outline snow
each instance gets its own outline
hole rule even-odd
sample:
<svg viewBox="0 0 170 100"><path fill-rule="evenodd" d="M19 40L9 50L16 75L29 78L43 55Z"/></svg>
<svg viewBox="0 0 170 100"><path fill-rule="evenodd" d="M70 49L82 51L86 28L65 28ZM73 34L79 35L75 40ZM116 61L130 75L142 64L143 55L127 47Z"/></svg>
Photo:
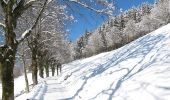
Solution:
<svg viewBox="0 0 170 100"><path fill-rule="evenodd" d="M5 27L7 27L2 23L0 23L0 26Z"/></svg>
<svg viewBox="0 0 170 100"><path fill-rule="evenodd" d="M24 76L23 76L16 78L14 81L15 87L14 85L14 90L15 94L14 92L15 97L21 94L25 89L25 85ZM0 83L0 99L2 96L1 97L2 93L1 95L2 91L1 93L2 89L2 85ZM28 74L29 79L32 79L31 78L31 74ZM28 81L31 83L32 83L31 80Z"/></svg>
<svg viewBox="0 0 170 100"><path fill-rule="evenodd" d="M44 81L34 87L32 91L27 95L28 94L24 94L17 98L16 100L24 100L21 98L26 98L30 100L41 100L42 98L43 93L46 91L46 83Z"/></svg>
<svg viewBox="0 0 170 100"><path fill-rule="evenodd" d="M31 30L31 28L27 30L22 34L21 39L25 38L25 37Z"/></svg>
<svg viewBox="0 0 170 100"><path fill-rule="evenodd" d="M48 0L48 3L47 4L53 1L54 0Z"/></svg>
<svg viewBox="0 0 170 100"><path fill-rule="evenodd" d="M25 4L28 4L32 2L35 2L37 0L30 0Z"/></svg>
<svg viewBox="0 0 170 100"><path fill-rule="evenodd" d="M74 61L70 63L63 65L63 70L61 75L54 77L50 77L43 80L38 85L34 87L30 93L22 95L14 99L19 100L33 99L42 100L81 100L79 99L86 100L124 100L169 100L170 96L170 48L170 24L167 25L157 30L118 49L110 52L102 53L98 55L88 58Z"/></svg>
<svg viewBox="0 0 170 100"><path fill-rule="evenodd" d="M14 88L14 96L17 97L21 95L22 94L24 94L26 84L25 86L25 81L24 76L25 75L21 76L17 78L14 79L14 85L15 83ZM34 87L32 90L32 83L33 85L32 80L32 74L30 73L27 74L29 84L32 91L36 88ZM2 85L0 82L0 100L1 100L2 96ZM40 85L43 81L43 78L42 80L39 76L38 79L40 83Z"/></svg>
<svg viewBox="0 0 170 100"><path fill-rule="evenodd" d="M4 0L2 1L6 4L8 4L9 0Z"/></svg>

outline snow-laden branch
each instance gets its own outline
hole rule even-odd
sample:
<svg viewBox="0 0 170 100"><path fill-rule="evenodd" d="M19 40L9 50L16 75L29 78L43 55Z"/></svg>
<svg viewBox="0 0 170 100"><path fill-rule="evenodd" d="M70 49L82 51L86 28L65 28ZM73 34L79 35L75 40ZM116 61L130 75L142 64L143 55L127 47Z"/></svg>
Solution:
<svg viewBox="0 0 170 100"><path fill-rule="evenodd" d="M37 1L35 0L31 0L27 2L24 7L25 8L27 9L29 7L34 3Z"/></svg>
<svg viewBox="0 0 170 100"><path fill-rule="evenodd" d="M2 27L5 31L6 27L5 24L1 23L0 22L0 27Z"/></svg>
<svg viewBox="0 0 170 100"><path fill-rule="evenodd" d="M27 30L23 33L22 32L21 38L17 40L18 45L20 43L27 37L31 34L31 30L33 30L31 28Z"/></svg>
<svg viewBox="0 0 170 100"><path fill-rule="evenodd" d="M27 3L26 0L20 0L20 1L14 9L13 12L13 16L15 20L13 20L13 24L15 28L16 27L17 21L17 20L24 12L26 10L33 5L33 3L37 0L29 0Z"/></svg>
<svg viewBox="0 0 170 100"><path fill-rule="evenodd" d="M53 1L54 0L48 0L47 4Z"/></svg>
<svg viewBox="0 0 170 100"><path fill-rule="evenodd" d="M41 42L42 45L43 43L49 41L53 39L55 39L55 37L52 37L48 39L45 39L42 41Z"/></svg>
<svg viewBox="0 0 170 100"><path fill-rule="evenodd" d="M2 0L6 5L9 1L10 0Z"/></svg>
<svg viewBox="0 0 170 100"><path fill-rule="evenodd" d="M31 28L27 30L23 33L21 37L17 42L19 44L20 43L31 34L32 30L35 28L38 23L38 22L42 15L44 11L46 6L49 2L49 0L46 0L43 5L42 9L41 9L39 14Z"/></svg>
<svg viewBox="0 0 170 100"><path fill-rule="evenodd" d="M0 24L1 27L6 27L5 24L1 23Z"/></svg>

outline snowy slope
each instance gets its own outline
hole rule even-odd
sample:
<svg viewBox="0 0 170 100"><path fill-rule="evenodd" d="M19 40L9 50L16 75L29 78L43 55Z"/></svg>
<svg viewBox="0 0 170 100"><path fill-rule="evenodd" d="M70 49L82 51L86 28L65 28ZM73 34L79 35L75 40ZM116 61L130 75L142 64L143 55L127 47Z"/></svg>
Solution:
<svg viewBox="0 0 170 100"><path fill-rule="evenodd" d="M94 100L92 99L99 100L159 100L170 100L170 39L170 24L165 26L137 40L117 50L105 53L100 54L86 59L74 61L74 62L67 64L63 66L63 72L61 76L55 77L50 77L44 80L44 82L40 84L29 94L25 94L15 99L18 100L23 100L27 98L35 99L48 100Z"/></svg>

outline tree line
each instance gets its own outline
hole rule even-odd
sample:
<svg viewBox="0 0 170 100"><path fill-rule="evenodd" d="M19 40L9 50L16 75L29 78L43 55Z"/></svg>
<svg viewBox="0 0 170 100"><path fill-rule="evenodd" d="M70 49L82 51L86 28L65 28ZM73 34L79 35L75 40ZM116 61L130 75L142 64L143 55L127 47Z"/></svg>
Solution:
<svg viewBox="0 0 170 100"><path fill-rule="evenodd" d="M144 3L142 4L138 7L132 7L132 8L125 11L120 10L120 14L114 17L112 17L95 30L91 32L90 32L86 30L85 34L78 39L77 40L77 41L71 44L73 52L72 55L74 59L78 59L87 57L98 54L99 53L108 51L116 49L123 46L132 41L149 33L160 27L169 23L170 23L170 1L168 0L157 0L154 4Z"/></svg>

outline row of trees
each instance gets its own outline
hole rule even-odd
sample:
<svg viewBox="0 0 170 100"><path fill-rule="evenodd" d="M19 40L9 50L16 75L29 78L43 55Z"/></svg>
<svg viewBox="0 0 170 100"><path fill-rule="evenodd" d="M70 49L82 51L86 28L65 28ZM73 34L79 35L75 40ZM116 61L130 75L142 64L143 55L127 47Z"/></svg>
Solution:
<svg viewBox="0 0 170 100"><path fill-rule="evenodd" d="M147 3L144 3L138 7L134 7L126 11L120 11L120 14L114 17L107 21L101 26L95 30L96 31L90 32L86 31L84 35L77 40L76 43L73 43L74 52L73 54L75 59L79 59L79 58L91 56L99 53L116 49L140 37L158 28L163 25L165 25L170 22L170 1L168 0L158 0L155 4L151 5Z"/></svg>
<svg viewBox="0 0 170 100"><path fill-rule="evenodd" d="M27 92L29 91L28 82L26 73L29 68L32 73L33 86L38 83L37 76L38 70L40 74L40 77L44 77L43 73L45 68L46 76L49 76L49 67L52 71L53 76L55 71L55 66L57 66L59 61L62 63L68 62L72 59L70 42L68 42L66 38L65 25L68 24L68 20L70 20L70 12L66 12L66 4L68 7L67 11L74 10L77 5L86 9L93 12L103 14L101 13L108 14L112 14L112 9L114 9L112 4L112 0L98 0L92 1L66 0L62 1L56 0L58 1L50 0L0 0L0 66L2 86L2 100L14 100L14 75L13 71L15 66L20 66L20 65L24 66L24 71L25 79L27 86ZM75 7L69 8L74 5ZM97 4L98 6L92 6ZM98 7L100 6L100 10Z"/></svg>
<svg viewBox="0 0 170 100"><path fill-rule="evenodd" d="M67 42L64 36L65 36L64 25L63 25L66 18L67 17L64 10L65 8L55 2L51 2L46 8L43 13L38 22L37 25L30 36L28 36L28 38L19 45L19 48L26 50L28 50L24 52L21 50L22 53L20 54L20 50L18 50L18 54L20 55L26 57L22 59L23 64L23 66L25 62L28 67L29 63L30 62L27 63L25 59L30 59L31 65L30 65L32 69L31 68L32 73L33 85L35 85L38 83L37 78L37 73L39 68L40 76L41 77L43 78L44 68L45 68L47 78L49 75L49 67L54 67L55 63L59 60L65 62L63 61L69 60L69 57L62 57L66 55L63 55L59 56L61 53L62 52L66 51L65 46L67 46L63 44L67 43ZM20 29L22 26L22 30L19 31L21 31L26 27L30 26L32 22L32 19L36 16L36 12L33 7L29 12L24 15L23 16L24 19L21 19L20 25ZM28 15L31 15L31 17L28 17Z"/></svg>
<svg viewBox="0 0 170 100"><path fill-rule="evenodd" d="M2 85L2 100L14 100L14 75L13 71L15 66L20 66L20 65L24 66L24 71L25 79L27 86L26 91L29 91L27 75L27 69L29 68L32 73L33 86L38 83L37 76L39 70L40 75L43 79L44 68L45 68L46 76L49 76L49 68L51 68L54 76L55 66L57 66L59 60L64 61L69 60L69 57L65 57L61 58L61 50L62 52L66 51L66 45L67 41L65 35L64 25L64 21L69 20L65 12L65 6L61 5L54 1L44 0L10 0L6 1L4 0L0 0L1 7L0 5L1 15L0 13L1 22L0 26L4 29L1 32L1 40L2 42L0 48L0 66Z"/></svg>

